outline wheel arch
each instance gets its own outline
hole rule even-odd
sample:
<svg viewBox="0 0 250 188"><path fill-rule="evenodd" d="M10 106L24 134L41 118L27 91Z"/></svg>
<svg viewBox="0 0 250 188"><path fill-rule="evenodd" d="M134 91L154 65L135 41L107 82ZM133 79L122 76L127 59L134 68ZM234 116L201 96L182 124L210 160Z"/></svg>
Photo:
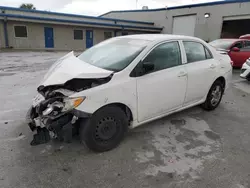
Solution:
<svg viewBox="0 0 250 188"><path fill-rule="evenodd" d="M222 82L223 86L223 93L224 93L226 85L226 79L222 76L219 77L214 80L214 82L212 82L212 83L209 88L208 87L207 93L204 99L205 100L211 88L216 81L218 81Z"/></svg>
<svg viewBox="0 0 250 188"><path fill-rule="evenodd" d="M223 92L224 92L226 85L226 79L222 76L218 77L213 83L213 85L216 81L220 81L223 85Z"/></svg>
<svg viewBox="0 0 250 188"><path fill-rule="evenodd" d="M222 98L222 96L225 90L226 84L226 79L222 76L221 76L216 79L215 80L210 87L207 94L205 99L201 106L202 106L202 108L208 111L213 110L219 105ZM211 90L215 83L220 84L218 83L219 81L222 85L222 93L219 100L215 105L211 104L211 94L212 90Z"/></svg>
<svg viewBox="0 0 250 188"><path fill-rule="evenodd" d="M130 108L126 105L124 103L114 102L115 103L110 103L101 107L94 112L95 113L99 110L106 107L110 106L114 106L119 108L122 109L122 110L128 118L129 123L130 122L134 120L134 117L132 112Z"/></svg>

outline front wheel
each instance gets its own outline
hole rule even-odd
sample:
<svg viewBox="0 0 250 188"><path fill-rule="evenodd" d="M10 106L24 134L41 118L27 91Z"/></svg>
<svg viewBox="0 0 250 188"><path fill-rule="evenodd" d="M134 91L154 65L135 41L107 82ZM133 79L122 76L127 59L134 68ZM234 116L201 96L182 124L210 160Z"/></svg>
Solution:
<svg viewBox="0 0 250 188"><path fill-rule="evenodd" d="M220 80L216 80L212 86L211 87L207 96L206 101L202 104L202 108L209 111L214 109L217 108L221 101L224 90L223 84Z"/></svg>
<svg viewBox="0 0 250 188"><path fill-rule="evenodd" d="M118 146L123 139L128 128L128 119L126 115L122 109L118 107L112 106L108 106L102 108L93 114L87 121L83 122L84 124L81 125L80 134L80 138L82 142L85 142L86 146L90 149L96 152L103 152L108 151Z"/></svg>

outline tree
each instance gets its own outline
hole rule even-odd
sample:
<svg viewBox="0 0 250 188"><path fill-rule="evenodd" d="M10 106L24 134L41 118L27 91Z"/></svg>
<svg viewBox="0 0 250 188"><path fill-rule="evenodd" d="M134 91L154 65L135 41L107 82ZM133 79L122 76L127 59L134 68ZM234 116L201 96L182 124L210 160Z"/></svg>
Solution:
<svg viewBox="0 0 250 188"><path fill-rule="evenodd" d="M28 4L22 3L24 4L20 5L20 8L29 9L35 10L36 9L33 4L29 3Z"/></svg>

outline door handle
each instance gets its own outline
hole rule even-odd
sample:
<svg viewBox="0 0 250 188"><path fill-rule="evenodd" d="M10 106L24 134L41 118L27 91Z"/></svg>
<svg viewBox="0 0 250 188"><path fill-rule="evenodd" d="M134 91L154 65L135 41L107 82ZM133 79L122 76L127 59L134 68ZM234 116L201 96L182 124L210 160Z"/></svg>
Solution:
<svg viewBox="0 0 250 188"><path fill-rule="evenodd" d="M210 66L211 70L212 69L216 68L216 65L212 64Z"/></svg>
<svg viewBox="0 0 250 188"><path fill-rule="evenodd" d="M187 76L187 73L183 71L181 71L178 75L178 77L182 77Z"/></svg>

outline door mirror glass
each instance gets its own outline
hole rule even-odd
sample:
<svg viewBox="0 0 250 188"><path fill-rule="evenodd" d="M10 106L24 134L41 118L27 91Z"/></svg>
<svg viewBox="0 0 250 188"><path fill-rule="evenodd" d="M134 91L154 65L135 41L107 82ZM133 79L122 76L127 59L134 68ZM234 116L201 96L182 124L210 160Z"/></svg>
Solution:
<svg viewBox="0 0 250 188"><path fill-rule="evenodd" d="M146 73L150 72L154 70L154 64L150 62L143 62L143 65L144 73Z"/></svg>
<svg viewBox="0 0 250 188"><path fill-rule="evenodd" d="M231 50L235 52L239 52L241 50L237 47L233 47Z"/></svg>

